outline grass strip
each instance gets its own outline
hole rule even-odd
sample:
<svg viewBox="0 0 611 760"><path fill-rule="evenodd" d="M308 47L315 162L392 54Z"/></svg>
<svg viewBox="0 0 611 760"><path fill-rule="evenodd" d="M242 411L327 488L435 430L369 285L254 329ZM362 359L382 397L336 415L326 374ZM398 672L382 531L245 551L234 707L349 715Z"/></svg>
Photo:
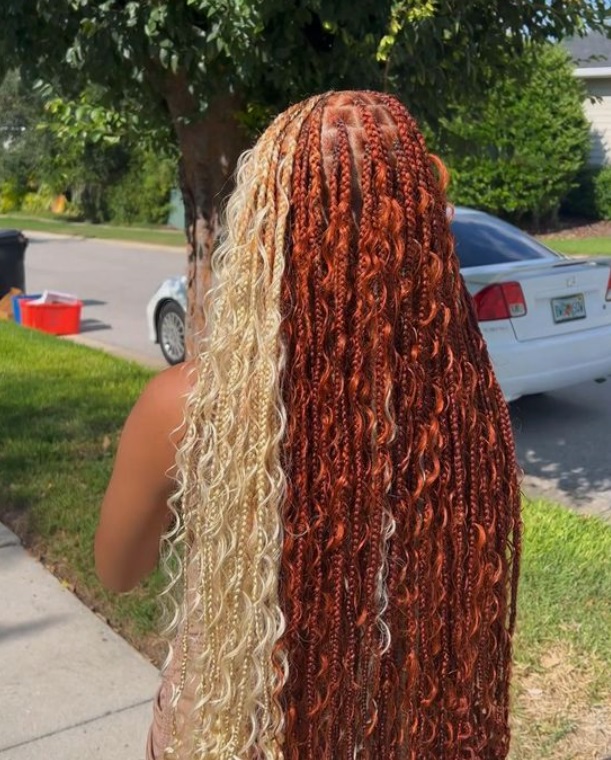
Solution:
<svg viewBox="0 0 611 760"><path fill-rule="evenodd" d="M118 596L104 590L95 577L93 558L93 540L101 499L108 481L120 431L128 412L153 372L135 363L125 361L95 350L6 322L0 324L0 516L45 563L91 607L104 617L131 642L146 650L146 642L156 623L155 595L160 588L160 578L155 574L132 594Z"/></svg>
<svg viewBox="0 0 611 760"><path fill-rule="evenodd" d="M585 238L557 238L542 240L546 245L554 250L567 255L584 256L611 256L611 237L587 237Z"/></svg>
<svg viewBox="0 0 611 760"><path fill-rule="evenodd" d="M41 218L18 214L0 216L0 228L6 229L11 228L23 229L34 232L44 232L61 235L67 235L88 238L126 241L183 248L187 247L184 232L176 230L142 227L129 227L99 224L83 223L60 217Z"/></svg>

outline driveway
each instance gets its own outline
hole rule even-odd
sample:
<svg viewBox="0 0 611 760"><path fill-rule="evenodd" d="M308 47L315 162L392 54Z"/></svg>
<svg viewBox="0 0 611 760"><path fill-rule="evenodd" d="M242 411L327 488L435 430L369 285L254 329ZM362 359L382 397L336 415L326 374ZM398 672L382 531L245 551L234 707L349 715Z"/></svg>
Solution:
<svg viewBox="0 0 611 760"><path fill-rule="evenodd" d="M26 253L26 290L31 293L49 289L77 295L84 303L81 326L82 336L107 345L127 355L158 367L165 366L158 346L149 342L145 314L146 304L158 285L167 277L181 273L187 264L184 250L148 247L136 245L50 236L28 232L30 243Z"/></svg>
<svg viewBox="0 0 611 760"><path fill-rule="evenodd" d="M520 399L510 405L519 461L525 472L523 491L533 498L541 496L569 506L584 514L595 514L611 521L611 379L601 384L591 382L552 393Z"/></svg>
<svg viewBox="0 0 611 760"><path fill-rule="evenodd" d="M145 306L156 287L165 278L182 272L185 266L185 255L183 251L86 240L56 238L31 233L31 242L26 255L26 279L29 292L52 289L74 293L84 300L82 331L84 336L160 368L165 366L158 346L149 342L146 329ZM583 513L600 514L611 521L611 380L603 384L589 383L551 394L521 399L511 405L511 410L520 462L526 474L523 487L527 495L534 497L543 496L568 505Z"/></svg>

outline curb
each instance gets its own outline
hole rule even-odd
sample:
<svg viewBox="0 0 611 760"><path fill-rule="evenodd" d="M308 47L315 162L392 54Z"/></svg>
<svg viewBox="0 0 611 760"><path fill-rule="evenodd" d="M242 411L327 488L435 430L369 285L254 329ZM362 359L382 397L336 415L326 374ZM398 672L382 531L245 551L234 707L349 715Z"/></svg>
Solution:
<svg viewBox="0 0 611 760"><path fill-rule="evenodd" d="M155 370L162 371L170 366L161 358L156 359L125 348L108 344L85 336L81 334L72 335L58 336L63 340L85 346L92 349L99 350L103 352L119 358L135 362Z"/></svg>

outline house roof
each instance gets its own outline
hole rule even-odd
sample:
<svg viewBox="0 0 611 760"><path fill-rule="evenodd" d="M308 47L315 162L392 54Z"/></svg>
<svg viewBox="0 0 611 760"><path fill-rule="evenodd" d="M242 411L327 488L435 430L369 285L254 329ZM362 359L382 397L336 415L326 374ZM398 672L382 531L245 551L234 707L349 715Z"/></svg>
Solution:
<svg viewBox="0 0 611 760"><path fill-rule="evenodd" d="M601 72L606 69L611 69L611 39L600 33L591 33L584 37L573 37L565 40L564 44L577 66L576 74L586 78L590 76L601 76Z"/></svg>

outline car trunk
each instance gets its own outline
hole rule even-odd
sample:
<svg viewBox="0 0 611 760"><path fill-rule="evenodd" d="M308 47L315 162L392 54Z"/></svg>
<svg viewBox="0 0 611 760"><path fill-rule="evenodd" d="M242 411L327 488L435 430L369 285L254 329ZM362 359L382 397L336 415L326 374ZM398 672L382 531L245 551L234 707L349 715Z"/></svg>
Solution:
<svg viewBox="0 0 611 760"><path fill-rule="evenodd" d="M605 300L608 286L610 269L608 263L580 260L562 260L555 262L538 260L495 267L495 272L486 276L486 267L463 271L470 290L499 282L518 282L522 288L527 308L527 315L510 319L518 342L566 334L611 324L611 303Z"/></svg>

